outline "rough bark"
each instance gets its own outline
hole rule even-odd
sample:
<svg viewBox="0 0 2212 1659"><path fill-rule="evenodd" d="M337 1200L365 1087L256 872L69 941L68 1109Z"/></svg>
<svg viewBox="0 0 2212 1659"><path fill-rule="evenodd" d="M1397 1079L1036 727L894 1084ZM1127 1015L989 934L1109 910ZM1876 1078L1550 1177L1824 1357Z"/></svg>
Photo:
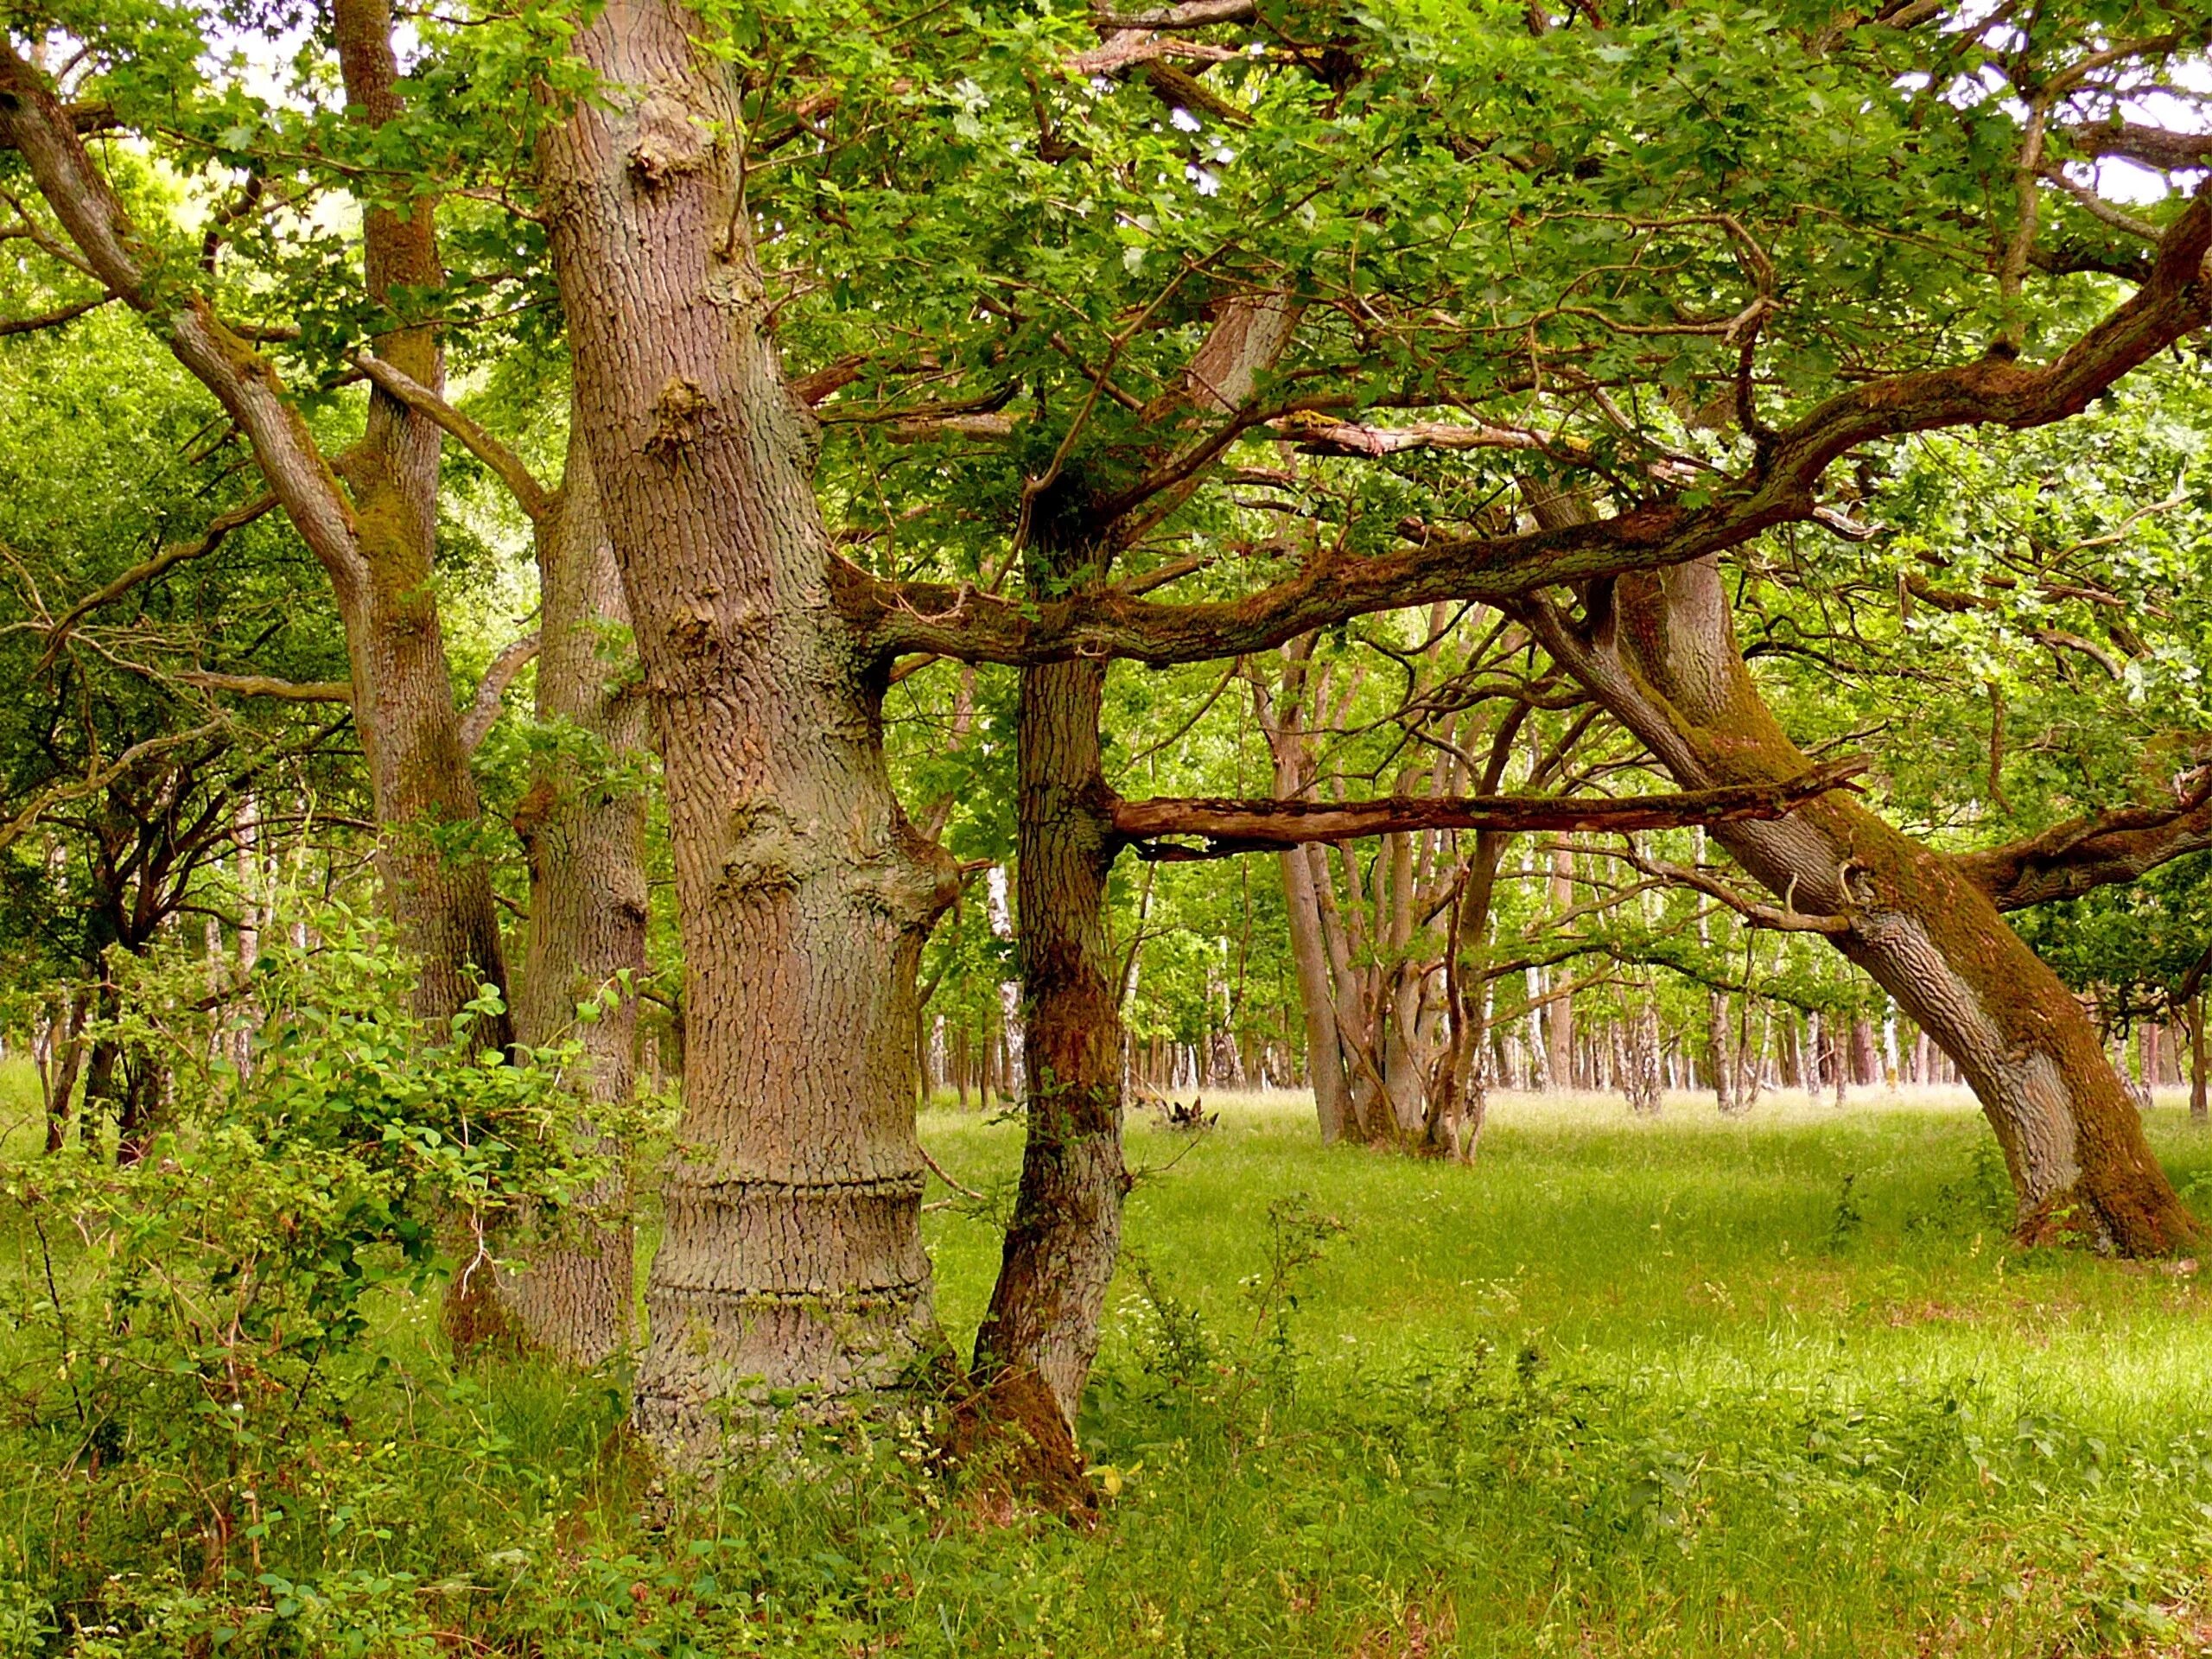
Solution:
<svg viewBox="0 0 2212 1659"><path fill-rule="evenodd" d="M1843 918L1848 929L1830 935L1955 1061L1975 1090L2002 1146L2019 1200L2020 1230L2031 1236L2076 1230L2129 1255L2158 1254L2201 1241L2205 1230L2181 1203L2145 1144L2139 1122L2080 1005L2000 918L1986 893L1950 860L1914 842L1848 798L1833 793L1773 823L1717 825L1713 832L1745 869L1796 912ZM1742 660L1718 561L1707 559L1592 591L1592 627L1573 631L1544 607L1529 613L1548 646L1686 787L1789 777L1806 764L1764 702Z"/></svg>
<svg viewBox="0 0 2212 1659"><path fill-rule="evenodd" d="M442 433L435 422L372 385L364 441L338 463L349 487L363 580L338 592L353 670L354 716L372 785L382 887L406 948L421 961L413 998L416 1014L435 1023L448 1020L487 982L505 989L504 957L486 863L454 831L477 823L480 805L462 742L433 582ZM351 118L378 128L404 116L389 0L334 0L334 29ZM372 206L364 216L364 273L370 298L390 308L401 291L432 291L442 283L431 201L423 198L400 207ZM434 391L442 385L442 352L434 327L398 321L373 337L377 354ZM512 1020L503 1014L475 1032L479 1042L504 1048L512 1043Z"/></svg>
<svg viewBox="0 0 2212 1659"><path fill-rule="evenodd" d="M918 1224L925 1174L913 1131L915 969L925 933L956 890L952 861L910 827L892 793L880 743L883 670L830 602L830 546L809 479L812 433L777 363L741 190L738 112L721 69L692 45L690 17L669 0L615 0L578 37L607 95L569 111L543 156L553 251L569 326L582 426L632 613L663 767L686 970L683 1153L666 1184L664 1236L649 1277L652 1337L636 1384L636 1416L650 1437L678 1458L709 1454L725 1413L760 1424L794 1390L804 1411L833 1413L907 1385L945 1356Z"/></svg>
<svg viewBox="0 0 2212 1659"><path fill-rule="evenodd" d="M1027 1478L1065 1503L1086 1496L1071 1427L1098 1341L1106 1293L1117 1261L1122 1202L1128 1183L1122 1154L1122 1045L1117 965L1109 955L1104 883L1119 845L1100 760L1099 720L1106 671L1103 661L1076 660L1032 666L1020 675L1017 771L1018 901L1027 1134L1022 1174L988 1313L978 1334L975 1361L991 1416L1020 1423L1031 1444ZM1252 395L1257 374L1281 355L1295 325L1295 310L1264 295L1225 304L1187 364L1180 384L1147 410L1147 429L1171 447L1195 421L1234 412ZM1039 597L1096 588L1110 570L1122 506L1056 465L1027 485L1015 539L1023 550L1027 592Z"/></svg>
<svg viewBox="0 0 2212 1659"><path fill-rule="evenodd" d="M976 1341L974 1373L1003 1414L1008 1396L1041 1384L1059 1419L1059 1435L1043 1438L1036 1450L1081 1473L1071 1432L1083 1387L1096 1351L1106 1294L1117 1261L1122 1200L1128 1184L1122 1154L1122 1026L1106 927L1105 885L1115 852L1108 791L1100 767L1098 722L1106 665L1082 661L1024 670L1020 676L1017 753L1019 951L1028 1082L1023 1169L990 1305ZM1023 1424L1038 1438L1034 1413Z"/></svg>
<svg viewBox="0 0 2212 1659"><path fill-rule="evenodd" d="M633 1092L638 1001L633 992L604 996L595 1019L579 1023L577 1006L645 974L648 899L644 865L645 795L629 769L646 742L643 705L620 681L630 658L622 582L604 527L587 448L573 433L561 490L537 525L542 619L536 715L554 741L537 763L515 820L530 864L529 942L515 1005L518 1039L533 1047L573 1037L583 1049L584 1075L574 1080L592 1104L626 1101ZM500 1298L528 1340L575 1364L593 1366L629 1345L633 1335L633 1241L629 1225L586 1224L529 1249L525 1272L502 1276ZM620 1204L620 1183L611 1180L590 1196L596 1205Z"/></svg>

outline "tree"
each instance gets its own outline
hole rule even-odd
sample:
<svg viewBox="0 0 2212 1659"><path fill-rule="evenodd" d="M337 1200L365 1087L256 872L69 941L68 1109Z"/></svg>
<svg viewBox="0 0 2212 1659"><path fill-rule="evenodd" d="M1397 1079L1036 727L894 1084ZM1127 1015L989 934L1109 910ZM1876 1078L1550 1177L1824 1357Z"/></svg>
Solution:
<svg viewBox="0 0 2212 1659"><path fill-rule="evenodd" d="M481 981L504 982L502 951L488 878L480 861L448 844L477 817L476 790L465 761L431 580L438 447L436 426L378 389L372 391L364 438L334 464L268 359L221 317L200 272L165 226L148 236L85 148L77 118L37 68L11 44L0 57L0 148L16 154L55 226L26 232L73 275L138 312L245 435L272 493L323 569L347 632L356 728L369 760L386 899L409 946L423 960L417 1011L442 1020L471 1000ZM441 278L429 199L372 201L365 223L364 289L381 317L371 330L377 351L425 385L437 385L442 359L435 330L404 313ZM378 0L342 0L333 29L347 94L346 118L372 137L403 116L389 12ZM183 76L196 43L157 27L138 40L90 34L82 56L92 67L117 63L123 88L149 98L178 90L161 72ZM134 64L125 54L151 48L154 61ZM121 124L130 112L117 106L99 119ZM493 1020L490 1039L505 1040L505 1020Z"/></svg>

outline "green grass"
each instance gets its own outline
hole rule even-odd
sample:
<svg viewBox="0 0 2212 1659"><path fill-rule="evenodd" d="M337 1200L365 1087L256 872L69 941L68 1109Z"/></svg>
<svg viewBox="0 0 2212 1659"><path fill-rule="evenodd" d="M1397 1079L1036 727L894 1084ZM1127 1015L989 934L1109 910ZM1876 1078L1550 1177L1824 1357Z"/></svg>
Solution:
<svg viewBox="0 0 2212 1659"><path fill-rule="evenodd" d="M1084 1429L1086 1448L1120 1491L1089 1531L1009 1509L989 1483L929 1474L920 1429L820 1440L799 1476L766 1458L708 1492L655 1498L618 1446L619 1390L516 1362L453 1373L421 1308L398 1309L349 1414L270 1477L288 1516L262 1538L264 1585L213 1597L178 1580L152 1476L117 1492L53 1472L66 1433L13 1424L0 1457L0 1607L109 1603L118 1634L80 1653L188 1651L177 1633L228 1619L236 1651L299 1653L1265 1655L2045 1655L2212 1652L2212 1321L2194 1264L2133 1265L2008 1246L1986 1132L1960 1098L1867 1095L1843 1113L1789 1096L1733 1124L1685 1096L1658 1123L1631 1122L1614 1101L1497 1101L1479 1160L1468 1169L1315 1145L1309 1109L1297 1100L1227 1100L1219 1128L1195 1137L1133 1124L1128 1246ZM1000 1241L989 1216L963 1204L927 1216L945 1323L964 1345L988 1297ZM925 1115L923 1140L953 1174L1002 1201L1019 1160L1018 1127L942 1109ZM2151 1120L2153 1144L2183 1185L2212 1175L2212 1142L2164 1106ZM1281 1249L1309 1244L1319 1257L1273 1276ZM133 1637L167 1606L171 1635ZM71 1651L55 1633L24 1650Z"/></svg>

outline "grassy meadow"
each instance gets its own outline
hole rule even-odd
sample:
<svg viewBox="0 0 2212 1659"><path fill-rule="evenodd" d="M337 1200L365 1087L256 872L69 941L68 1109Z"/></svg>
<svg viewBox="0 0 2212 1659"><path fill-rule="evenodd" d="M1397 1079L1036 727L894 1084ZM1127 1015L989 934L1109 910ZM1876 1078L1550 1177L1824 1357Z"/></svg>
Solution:
<svg viewBox="0 0 2212 1659"><path fill-rule="evenodd" d="M1843 1111L1789 1094L1729 1124L1690 1096L1637 1123L1613 1099L1497 1099L1478 1163L1465 1169L1318 1145L1302 1099L1212 1099L1219 1126L1195 1135L1134 1122L1128 1249L1082 1433L1104 1497L1098 1524L1082 1529L1020 1510L991 1480L936 1472L925 1424L821 1438L798 1477L765 1458L707 1493L667 1491L623 1442L618 1378L570 1378L525 1361L451 1366L428 1307L395 1299L340 1421L291 1427L220 1573L181 1541L191 1477L117 1443L96 1459L61 1403L11 1364L15 1404L0 1429L0 1643L26 1653L1110 1655L2139 1655L2212 1652L2212 1321L2195 1263L2139 1266L2010 1247L1994 1148L1964 1096L1867 1093ZM926 1217L946 1324L964 1346L987 1300L1020 1146L1018 1125L942 1109L924 1115L925 1144L982 1202L944 1193ZM2178 1181L2212 1180L2212 1137L2191 1133L2176 1101L2153 1113L2152 1138ZM19 1332L36 1314L35 1253L22 1249L10 1293Z"/></svg>

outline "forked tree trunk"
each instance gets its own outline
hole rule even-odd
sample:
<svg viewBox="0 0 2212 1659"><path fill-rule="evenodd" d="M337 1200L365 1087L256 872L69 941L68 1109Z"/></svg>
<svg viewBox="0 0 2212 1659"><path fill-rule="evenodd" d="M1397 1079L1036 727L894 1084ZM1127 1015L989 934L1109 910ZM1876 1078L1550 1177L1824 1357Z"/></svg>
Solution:
<svg viewBox="0 0 2212 1659"><path fill-rule="evenodd" d="M739 116L721 65L691 43L692 19L671 0L613 0L578 39L606 94L575 106L547 143L543 159L552 246L568 322L582 428L629 602L661 753L686 969L683 1152L666 1185L664 1236L650 1275L651 1338L636 1383L636 1416L650 1437L678 1458L709 1454L728 1412L761 1426L792 1389L803 1412L838 1412L873 1394L901 1390L947 1358L918 1223L925 1176L913 1128L915 971L925 933L956 891L952 861L909 826L891 790L880 740L884 671L832 605L830 543L810 485L811 432L778 365L740 188Z"/></svg>
<svg viewBox="0 0 2212 1659"><path fill-rule="evenodd" d="M537 668L537 718L554 744L538 762L515 820L529 860L531 901L527 953L515 1001L518 1038L532 1048L573 1038L582 1049L583 1075L571 1079L590 1103L623 1103L633 1095L638 997L620 982L645 974L648 899L644 864L645 796L632 769L646 741L642 702L621 681L632 662L620 575L606 535L587 447L573 431L558 499L537 529L542 641ZM501 1300L527 1340L574 1364L593 1366L629 1345L633 1334L633 1246L629 1225L582 1224L528 1249L525 1271L501 1276ZM613 1178L590 1197L598 1205L617 1205L624 1195ZM579 1003L597 1001L595 1018L579 1021Z"/></svg>
<svg viewBox="0 0 2212 1659"><path fill-rule="evenodd" d="M2139 1121L2081 1007L1952 861L1913 842L1840 792L1829 793L1778 822L1716 825L1713 833L1752 876L1801 914L1843 919L1847 929L1829 937L1950 1054L1973 1086L2002 1145L2018 1197L2020 1231L2029 1237L2076 1231L2132 1255L2158 1254L2201 1241L2206 1230L2179 1200L2146 1145ZM1761 699L1737 647L1730 606L1715 559L1618 582L1610 594L1595 594L1595 635L1580 637L1543 620L1546 643L1687 788L1786 779L1808 766Z"/></svg>
<svg viewBox="0 0 2212 1659"><path fill-rule="evenodd" d="M976 1378L989 1390L992 1414L1026 1428L1048 1467L1035 1472L1080 1489L1082 1471L1071 1433L1080 1395L1096 1351L1106 1294L1117 1262L1122 1200L1128 1185L1122 1152L1122 1027L1106 925L1106 880L1115 854L1109 791L1101 771L1098 722L1106 667L1092 660L1027 668L1020 672L1017 772L1019 952L1027 1067L1027 1134L1015 1211L1004 1236L1001 1266L975 1347Z"/></svg>

